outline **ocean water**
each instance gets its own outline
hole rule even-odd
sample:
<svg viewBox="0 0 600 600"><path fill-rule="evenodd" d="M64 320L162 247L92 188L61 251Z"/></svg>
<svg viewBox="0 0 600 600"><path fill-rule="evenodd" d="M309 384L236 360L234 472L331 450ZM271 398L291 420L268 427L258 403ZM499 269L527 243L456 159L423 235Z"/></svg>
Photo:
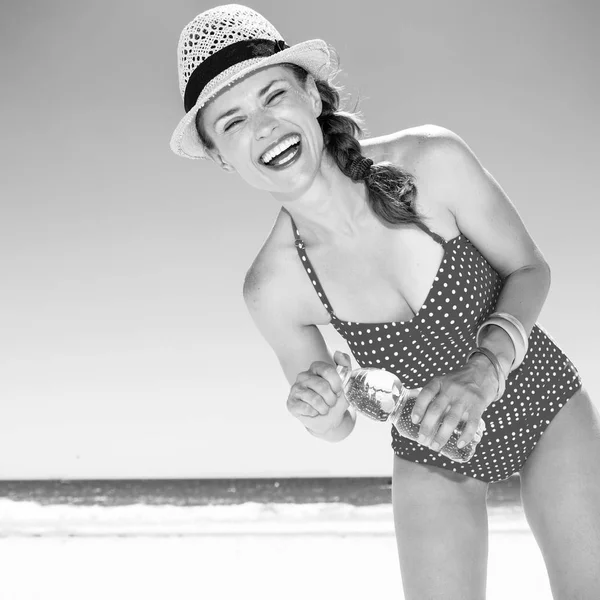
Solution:
<svg viewBox="0 0 600 600"><path fill-rule="evenodd" d="M391 500L391 478L279 478L273 479L47 481L0 481L0 537L20 537L179 536L305 534L314 535L348 534L393 535L393 520ZM519 500L519 480L517 476L505 481L491 485L488 498L492 526L503 530L524 527Z"/></svg>
<svg viewBox="0 0 600 600"><path fill-rule="evenodd" d="M0 481L0 500L8 500L16 502L31 501L42 505L103 506L122 506L134 504L181 506L235 505L247 502L297 504L340 502L360 506L391 503L391 478L377 477L341 477L337 478L183 479L123 480L50 480L28 481ZM519 476L515 475L509 479L490 485L488 498L491 505L519 502L520 486Z"/></svg>

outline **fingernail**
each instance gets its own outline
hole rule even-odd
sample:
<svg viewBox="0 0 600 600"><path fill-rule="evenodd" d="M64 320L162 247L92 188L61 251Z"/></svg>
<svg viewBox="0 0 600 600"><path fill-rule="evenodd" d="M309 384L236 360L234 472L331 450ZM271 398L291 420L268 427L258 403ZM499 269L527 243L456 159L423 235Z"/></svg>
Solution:
<svg viewBox="0 0 600 600"><path fill-rule="evenodd" d="M420 419L420 415L416 414L413 413L411 418L413 423L418 423Z"/></svg>
<svg viewBox="0 0 600 600"><path fill-rule="evenodd" d="M437 442L433 442L430 447L431 450L435 452L437 452L440 448L440 444Z"/></svg>
<svg viewBox="0 0 600 600"><path fill-rule="evenodd" d="M467 443L463 440L460 440L457 444L457 446L459 449L465 446L466 444Z"/></svg>
<svg viewBox="0 0 600 600"><path fill-rule="evenodd" d="M418 443L420 444L424 444L424 443L427 438L424 434L420 434L418 438Z"/></svg>

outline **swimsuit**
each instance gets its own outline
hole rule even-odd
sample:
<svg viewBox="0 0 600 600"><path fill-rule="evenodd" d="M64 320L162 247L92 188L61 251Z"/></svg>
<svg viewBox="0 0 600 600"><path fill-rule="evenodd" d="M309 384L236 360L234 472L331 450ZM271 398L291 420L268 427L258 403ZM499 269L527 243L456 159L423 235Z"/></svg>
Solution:
<svg viewBox="0 0 600 600"><path fill-rule="evenodd" d="M305 251L305 245L292 218L296 247L302 263L318 295L331 317L330 323L346 341L359 366L379 368L394 373L407 388L422 387L434 377L464 366L469 352L476 346L475 339L478 328L494 310L504 281L463 233L447 241L422 224L418 225L443 247L444 253L440 266L424 303L410 320L378 323L363 323L343 321L337 318ZM520 471L545 430L558 412L583 384L577 369L540 324L536 323L531 331L527 353L521 365L508 376L503 396L491 404L483 414L486 430L471 460L465 464L452 461L422 445L401 435L392 427L392 450L400 458L449 470L487 482L501 481Z"/></svg>

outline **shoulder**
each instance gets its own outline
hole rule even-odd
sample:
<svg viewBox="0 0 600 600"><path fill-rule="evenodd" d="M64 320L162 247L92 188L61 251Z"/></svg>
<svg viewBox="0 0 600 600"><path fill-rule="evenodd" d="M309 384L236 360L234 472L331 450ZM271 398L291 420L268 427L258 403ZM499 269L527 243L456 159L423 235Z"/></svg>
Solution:
<svg viewBox="0 0 600 600"><path fill-rule="evenodd" d="M416 180L419 193L417 202L422 212L434 219L431 224L437 225L451 237L457 227L454 217L458 205L463 205L469 197L477 199L489 185L490 176L465 141L456 133L446 128L435 125L423 125L365 141L363 152L375 162L388 161L412 174Z"/></svg>
<svg viewBox="0 0 600 600"><path fill-rule="evenodd" d="M270 321L279 317L283 319L296 319L295 310L297 303L290 296L290 291L296 287L298 275L298 259L295 247L290 243L289 236L284 235L286 220L289 228L289 217L281 210L272 229L248 270L245 276L243 286L243 297L248 309L255 319L259 320L266 319Z"/></svg>
<svg viewBox="0 0 600 600"><path fill-rule="evenodd" d="M387 161L405 168L429 171L433 169L440 170L462 161L467 162L473 160L474 155L464 140L456 133L447 128L431 124L427 124L402 130L394 133L365 140L361 142L364 153L376 162Z"/></svg>
<svg viewBox="0 0 600 600"><path fill-rule="evenodd" d="M243 286L243 297L249 310L254 313L264 309L265 302L269 302L269 299L273 300L281 294L281 274L286 272L282 268L281 261L277 252L273 252L274 248L273 231L269 236L254 259L245 276Z"/></svg>

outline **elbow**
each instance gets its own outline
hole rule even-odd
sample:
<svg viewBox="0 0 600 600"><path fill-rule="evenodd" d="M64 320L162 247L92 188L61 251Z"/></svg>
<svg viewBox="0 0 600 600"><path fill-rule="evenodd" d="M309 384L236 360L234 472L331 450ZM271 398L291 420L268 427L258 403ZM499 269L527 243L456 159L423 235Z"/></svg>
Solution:
<svg viewBox="0 0 600 600"><path fill-rule="evenodd" d="M551 270L549 265L546 261L542 261L536 267L541 274L541 278L545 285L546 293L549 291L551 283Z"/></svg>
<svg viewBox="0 0 600 600"><path fill-rule="evenodd" d="M551 270L550 265L546 262L544 260L543 267L547 275L548 283L549 285L551 282Z"/></svg>
<svg viewBox="0 0 600 600"><path fill-rule="evenodd" d="M551 270L549 264L543 259L535 263L527 265L517 269L504 278L506 279L510 276L520 274L525 274L536 277L537 280L540 286L546 288L548 291L551 281Z"/></svg>

